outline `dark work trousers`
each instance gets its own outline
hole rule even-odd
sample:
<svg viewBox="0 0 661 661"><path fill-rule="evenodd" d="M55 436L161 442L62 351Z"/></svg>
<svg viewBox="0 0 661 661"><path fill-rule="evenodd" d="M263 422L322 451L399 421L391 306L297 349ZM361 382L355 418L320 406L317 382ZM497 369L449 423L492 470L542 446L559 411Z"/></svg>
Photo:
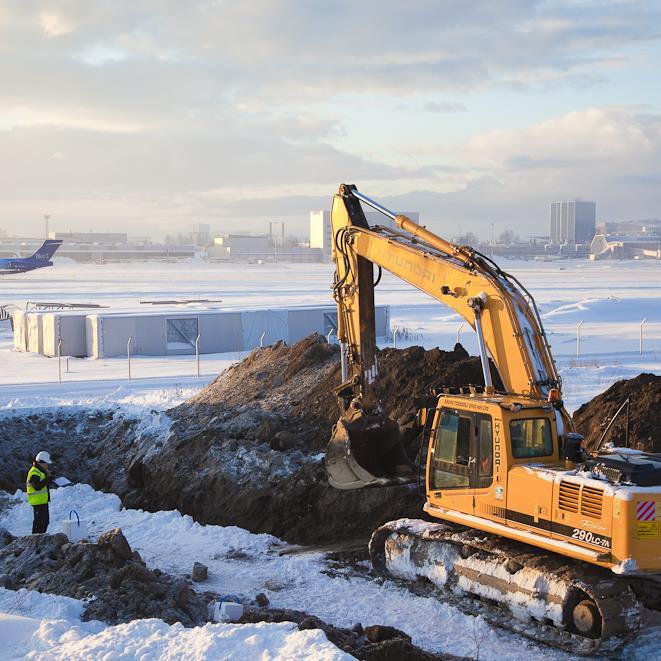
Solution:
<svg viewBox="0 0 661 661"><path fill-rule="evenodd" d="M32 533L33 534L46 532L49 524L49 507L48 502L44 504L36 505L33 506L34 514Z"/></svg>

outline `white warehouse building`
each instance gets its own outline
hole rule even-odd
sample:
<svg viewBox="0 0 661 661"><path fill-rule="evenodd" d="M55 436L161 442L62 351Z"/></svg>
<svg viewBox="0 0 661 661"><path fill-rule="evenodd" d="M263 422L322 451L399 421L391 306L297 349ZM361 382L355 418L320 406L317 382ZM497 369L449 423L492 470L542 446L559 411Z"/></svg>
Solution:
<svg viewBox="0 0 661 661"><path fill-rule="evenodd" d="M266 346L281 340L291 344L314 332L337 337L337 310L335 306L318 306L274 309L241 310L199 309L120 312L76 311L25 312L18 310L13 314L15 350L37 352L50 357L58 355L95 358L95 359L127 356L129 337L131 355L158 356L195 354L197 341L200 354L223 353L251 350L262 345ZM376 333L378 338L385 339L390 337L390 306L376 306Z"/></svg>

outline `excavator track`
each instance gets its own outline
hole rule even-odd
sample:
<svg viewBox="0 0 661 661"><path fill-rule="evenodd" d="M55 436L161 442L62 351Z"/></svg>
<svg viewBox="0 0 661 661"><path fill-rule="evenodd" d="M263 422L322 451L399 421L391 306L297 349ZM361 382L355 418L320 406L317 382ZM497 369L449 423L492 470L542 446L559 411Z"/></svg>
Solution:
<svg viewBox="0 0 661 661"><path fill-rule="evenodd" d="M482 615L492 624L512 630L542 643L580 655L613 652L639 631L641 619L640 604L628 581L599 568L541 551L531 546L472 529L409 519L402 519L385 524L373 533L369 547L372 563L377 575L414 584L426 579L449 596L460 597L453 602L468 613Z"/></svg>

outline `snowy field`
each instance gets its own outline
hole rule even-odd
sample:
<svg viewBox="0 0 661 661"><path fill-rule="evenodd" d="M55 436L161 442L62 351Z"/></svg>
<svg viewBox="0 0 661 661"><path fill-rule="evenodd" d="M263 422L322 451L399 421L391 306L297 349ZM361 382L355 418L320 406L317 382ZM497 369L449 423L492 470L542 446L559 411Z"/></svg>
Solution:
<svg viewBox="0 0 661 661"><path fill-rule="evenodd" d="M252 599L259 591L267 594L273 606L304 610L338 626L381 623L404 628L423 649L485 659L570 658L562 653L537 646L525 638L498 629L447 604L414 595L395 585L352 575L329 577L321 554L311 552L283 553L283 543L267 535L253 535L242 529L200 525L176 512L145 513L139 510L121 510L117 496L95 492L85 484L55 491L51 514L51 532L73 507L89 522L94 535L118 525L149 565L179 575L189 572L194 559L206 563L211 573L205 588ZM617 381L647 371L659 373L661 362L661 265L657 262L516 262L500 264L518 277L537 299L563 377L566 400L571 410ZM299 632L293 624L238 625L212 624L191 631L152 619L113 627L80 621L83 604L75 599L0 589L0 658L177 659L181 658L346 659L319 631ZM162 298L221 298L220 308L313 305L330 303L331 265L215 265L192 263L97 265L57 264L53 269L0 279L0 304L13 303L23 307L27 301L93 302L118 308L147 308L138 301ZM41 409L59 406L118 406L130 413L166 409L183 401L243 354L201 356L202 378L196 378L192 357L158 358L136 357L131 368L135 379L127 381L125 360L70 360L61 385L57 383L57 360L13 351L8 322L0 322L0 416L21 408ZM452 347L458 336L470 352L477 353L473 334L457 315L386 274L377 290L377 304L389 304L397 346ZM15 534L28 534L32 512L20 491L0 517L0 524ZM661 626L654 625L624 651L624 658L643 659L658 658ZM576 356L576 325L583 320L580 358ZM645 317L643 354L639 354L639 324ZM247 560L229 559L225 556L235 549L247 554Z"/></svg>

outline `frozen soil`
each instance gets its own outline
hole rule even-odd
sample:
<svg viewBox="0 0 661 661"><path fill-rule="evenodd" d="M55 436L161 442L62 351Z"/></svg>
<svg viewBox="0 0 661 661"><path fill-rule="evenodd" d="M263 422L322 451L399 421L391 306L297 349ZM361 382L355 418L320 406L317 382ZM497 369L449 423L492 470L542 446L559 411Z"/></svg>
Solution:
<svg viewBox="0 0 661 661"><path fill-rule="evenodd" d="M179 621L187 627L202 624L207 620L207 605L213 595L202 595L193 590L189 581L184 578L174 578L160 571L148 569L138 552L132 550L120 529L114 529L100 536L97 543L70 543L64 533L23 536L15 538L5 531L0 530L0 579L6 588L17 590L24 588L76 598L89 600L83 613L82 620L100 620L110 624L126 623L136 619L155 617L172 624Z"/></svg>
<svg viewBox="0 0 661 661"><path fill-rule="evenodd" d="M346 492L329 487L322 462L323 452L339 414L332 388L340 383L339 350L315 334L289 347L282 343L252 352L243 362L229 369L193 398L170 412L173 422L167 439L159 452L136 457L127 471L136 505L180 510L200 521L224 525L238 525L255 532L267 532L291 542L307 544L331 543L351 539L367 539L373 529L391 518L421 515L420 498L416 486ZM387 411L406 433L413 426L417 399L427 396L432 385L478 383L482 374L478 358L472 358L459 346L451 353L415 347L401 351L389 349L379 352L380 395Z"/></svg>
<svg viewBox="0 0 661 661"><path fill-rule="evenodd" d="M590 441L597 442L622 404L629 398L629 418L628 445L633 448L657 453L661 452L661 376L648 373L643 373L632 379L618 381L604 392L583 405L575 412L573 419L578 432L582 434ZM617 446L625 446L627 437L627 410L623 410L613 424L605 440Z"/></svg>
<svg viewBox="0 0 661 661"><path fill-rule="evenodd" d="M191 399L165 414L154 411L140 419L130 418L120 409L92 410L81 408L33 410L17 415L4 414L0 428L0 488L9 491L24 487L25 472L36 452L46 448L54 458L56 472L100 490L117 493L126 506L152 510L177 509L203 523L240 526L254 532L267 532L297 544L331 544L348 540L365 542L373 529L391 518L421 516L421 503L416 485L346 493L329 487L323 465L323 452L339 412L332 388L340 383L339 350L317 334L291 346L280 343L252 352L246 359L221 374L214 382ZM381 379L379 393L388 413L398 422L415 453L413 424L418 401L428 396L432 386L481 383L481 363L458 346L451 352L414 347L403 350L385 349L379 355Z"/></svg>

